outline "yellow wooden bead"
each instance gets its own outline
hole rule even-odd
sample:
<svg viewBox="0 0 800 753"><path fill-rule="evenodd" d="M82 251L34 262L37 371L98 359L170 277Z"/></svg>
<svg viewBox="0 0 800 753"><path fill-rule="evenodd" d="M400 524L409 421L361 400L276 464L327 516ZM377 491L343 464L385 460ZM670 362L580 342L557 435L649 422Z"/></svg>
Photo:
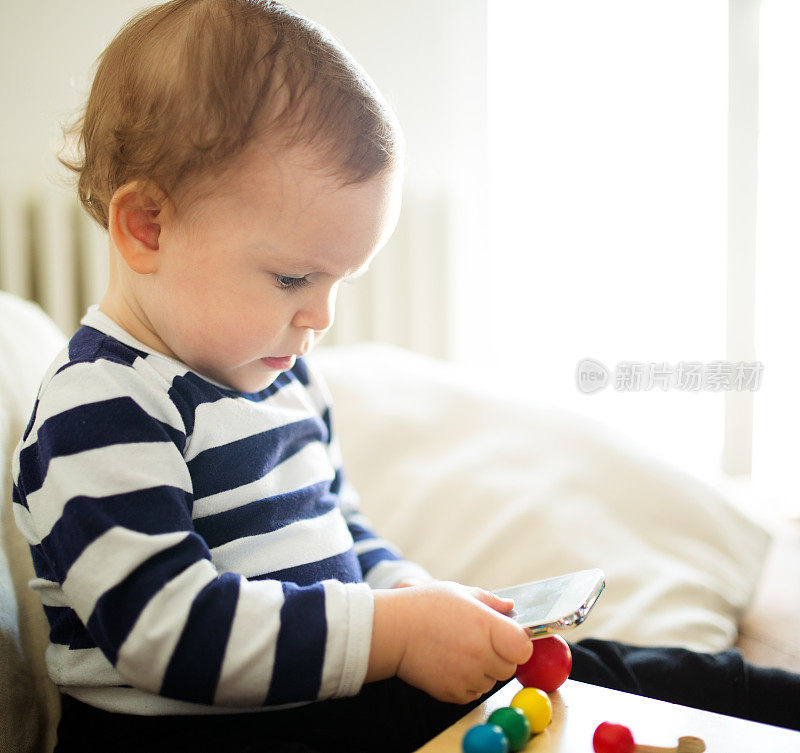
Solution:
<svg viewBox="0 0 800 753"><path fill-rule="evenodd" d="M530 725L531 733L536 734L542 732L550 723L552 716L552 706L548 694L536 688L526 687L519 691L513 698L510 705L520 709L525 715Z"/></svg>

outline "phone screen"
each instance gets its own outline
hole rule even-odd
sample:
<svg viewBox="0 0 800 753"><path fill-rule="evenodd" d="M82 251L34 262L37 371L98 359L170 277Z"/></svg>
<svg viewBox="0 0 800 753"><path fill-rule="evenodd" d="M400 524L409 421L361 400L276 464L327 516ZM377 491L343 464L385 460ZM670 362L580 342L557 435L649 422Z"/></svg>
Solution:
<svg viewBox="0 0 800 753"><path fill-rule="evenodd" d="M518 585L496 591L497 595L515 600L514 609L507 615L526 628L532 637L538 637L581 624L604 588L605 578L601 569L589 569L538 581Z"/></svg>
<svg viewBox="0 0 800 753"><path fill-rule="evenodd" d="M568 574L537 582L536 589L528 589L521 587L517 597L510 593L513 589L507 589L503 595L515 600L515 607L508 615L522 624L531 625L545 622L551 614L573 576Z"/></svg>

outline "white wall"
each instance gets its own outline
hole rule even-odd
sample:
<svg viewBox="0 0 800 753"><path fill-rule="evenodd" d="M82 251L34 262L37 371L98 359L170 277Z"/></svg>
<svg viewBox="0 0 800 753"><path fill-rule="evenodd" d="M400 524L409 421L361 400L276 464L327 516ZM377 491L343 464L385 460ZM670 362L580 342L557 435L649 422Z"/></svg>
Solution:
<svg viewBox="0 0 800 753"><path fill-rule="evenodd" d="M459 331L469 331L469 317L475 315L467 282L460 272L485 248L486 162L486 0L369 0L299 0L286 4L322 23L362 64L397 111L405 132L408 148L406 189L410 194L446 198L453 210L448 230L453 247L459 248L459 263L442 286L450 291L456 307L451 320L460 322ZM89 90L92 64L123 22L141 8L151 5L133 0L42 0L36 3L0 0L0 74L3 116L0 126L0 191L17 191L69 176L52 154L60 138L59 122L73 114ZM460 346L456 342L447 348L454 355Z"/></svg>
<svg viewBox="0 0 800 753"><path fill-rule="evenodd" d="M5 190L14 190L37 185L41 180L56 177L59 166L51 154L60 133L57 124L78 106L84 89L88 87L89 68L122 21L144 4L127 0L104 1L86 0L78 4L53 0L37 3L30 3L1 0L0 5L0 79L2 87L3 115L0 125L0 152L3 166L0 185Z"/></svg>

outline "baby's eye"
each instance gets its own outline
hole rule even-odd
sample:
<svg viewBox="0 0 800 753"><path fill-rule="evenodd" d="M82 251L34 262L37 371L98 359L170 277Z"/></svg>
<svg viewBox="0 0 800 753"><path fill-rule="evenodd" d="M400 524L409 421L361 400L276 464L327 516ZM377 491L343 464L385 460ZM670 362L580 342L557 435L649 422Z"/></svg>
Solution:
<svg viewBox="0 0 800 753"><path fill-rule="evenodd" d="M298 289L310 283L309 280L304 276L299 278L282 275L276 275L276 279L280 288L287 290Z"/></svg>

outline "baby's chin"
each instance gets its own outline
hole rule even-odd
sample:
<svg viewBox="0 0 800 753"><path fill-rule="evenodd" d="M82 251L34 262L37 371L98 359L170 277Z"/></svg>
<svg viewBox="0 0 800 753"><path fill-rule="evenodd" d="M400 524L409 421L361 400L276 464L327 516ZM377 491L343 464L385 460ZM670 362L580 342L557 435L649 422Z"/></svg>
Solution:
<svg viewBox="0 0 800 753"><path fill-rule="evenodd" d="M243 393L256 393L265 389L274 382L281 372L279 371L265 370L259 376L250 375L243 377L239 374L224 381L229 387Z"/></svg>
<svg viewBox="0 0 800 753"><path fill-rule="evenodd" d="M258 361L225 371L202 366L194 367L196 371L212 382L223 387L244 393L256 393L263 390L275 381L281 371L267 368L262 362Z"/></svg>

